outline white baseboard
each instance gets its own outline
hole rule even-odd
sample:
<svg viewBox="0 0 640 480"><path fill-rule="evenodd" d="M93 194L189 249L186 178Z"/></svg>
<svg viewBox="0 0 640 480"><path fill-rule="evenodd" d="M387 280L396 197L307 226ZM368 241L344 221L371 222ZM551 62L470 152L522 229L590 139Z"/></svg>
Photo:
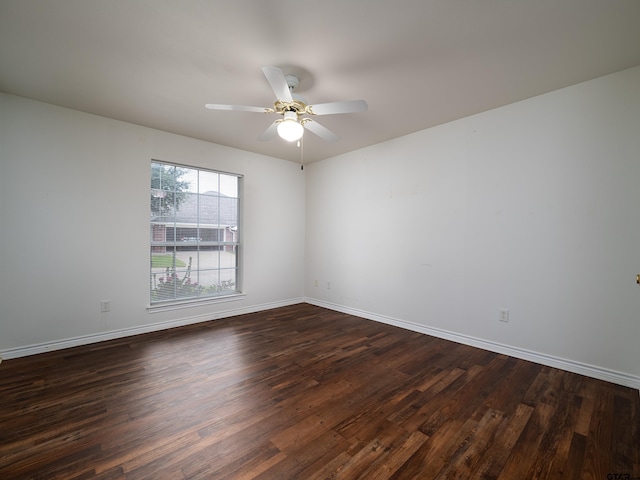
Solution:
<svg viewBox="0 0 640 480"><path fill-rule="evenodd" d="M417 324L410 322L368 312L315 299L307 298L306 303L375 321L440 338L525 360L575 373L640 390L640 377L558 357L527 350L448 331Z"/></svg>
<svg viewBox="0 0 640 480"><path fill-rule="evenodd" d="M78 346L84 345L187 325L239 315L258 312L305 302L317 306L375 321L440 338L556 368L640 390L640 377L558 357L518 348L444 330L422 325L365 311L310 298L297 298L289 300L227 310L139 326L32 345L8 349L0 351L0 361Z"/></svg>
<svg viewBox="0 0 640 480"><path fill-rule="evenodd" d="M4 350L0 352L0 358L5 360L84 345L151 332L213 320L239 315L258 312L305 302L304 298L297 298L284 301L263 304L246 307L229 309L222 311L176 319L175 320L153 323L140 326L93 334L9 349Z"/></svg>

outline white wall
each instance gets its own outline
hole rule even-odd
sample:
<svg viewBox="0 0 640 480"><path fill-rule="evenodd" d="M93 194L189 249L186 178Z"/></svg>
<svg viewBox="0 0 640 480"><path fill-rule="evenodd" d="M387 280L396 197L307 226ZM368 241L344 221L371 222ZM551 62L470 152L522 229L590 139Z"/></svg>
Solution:
<svg viewBox="0 0 640 480"><path fill-rule="evenodd" d="M304 174L296 164L3 94L0 94L0 351L5 358L68 345L63 340L87 336L81 342L105 338L104 332L136 333L149 325L188 323L224 315L230 311L245 312L300 301L304 292ZM158 313L147 312L149 300L149 194L150 162L152 158L221 170L244 175L244 300ZM111 313L100 314L100 300L111 300Z"/></svg>
<svg viewBox="0 0 640 480"><path fill-rule="evenodd" d="M640 71L638 67L310 165L307 169L307 252L306 291L312 302L415 328L453 336L472 344L474 340L548 362L566 360L575 367L584 366L593 373L620 375L621 382L640 387L640 289L634 278L640 271ZM498 322L498 309L510 309L510 323Z"/></svg>
<svg viewBox="0 0 640 480"><path fill-rule="evenodd" d="M483 346L553 364L565 358L569 367L586 366L587 373L640 387L640 288L634 281L640 270L640 71L639 67L307 166L304 172L291 163L11 96L0 93L0 351L7 358L128 333L297 302L305 296L311 302ZM181 162L245 175L244 232L246 298L241 301L148 314L148 183L150 159ZM498 308L510 309L510 323L497 321ZM111 299L112 312L100 314L99 301Z"/></svg>

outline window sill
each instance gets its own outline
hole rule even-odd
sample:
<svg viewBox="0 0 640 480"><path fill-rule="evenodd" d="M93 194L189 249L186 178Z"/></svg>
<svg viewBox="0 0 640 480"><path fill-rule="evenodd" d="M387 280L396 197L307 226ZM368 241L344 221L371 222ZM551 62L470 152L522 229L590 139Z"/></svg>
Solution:
<svg viewBox="0 0 640 480"><path fill-rule="evenodd" d="M234 293L232 294L206 298L202 299L192 299L168 302L148 306L147 309L148 313L155 313L201 306L206 305L242 300L246 297L246 293Z"/></svg>

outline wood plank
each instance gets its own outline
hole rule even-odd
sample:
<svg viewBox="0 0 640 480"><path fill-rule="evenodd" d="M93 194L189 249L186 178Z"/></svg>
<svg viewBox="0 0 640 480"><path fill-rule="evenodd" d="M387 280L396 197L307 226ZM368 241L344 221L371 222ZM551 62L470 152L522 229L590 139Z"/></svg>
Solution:
<svg viewBox="0 0 640 480"><path fill-rule="evenodd" d="M638 391L307 304L300 304L23 358L5 361L0 366L0 478L23 479L201 479L359 479L455 478L464 479L602 479L612 472L640 478L640 400Z"/></svg>

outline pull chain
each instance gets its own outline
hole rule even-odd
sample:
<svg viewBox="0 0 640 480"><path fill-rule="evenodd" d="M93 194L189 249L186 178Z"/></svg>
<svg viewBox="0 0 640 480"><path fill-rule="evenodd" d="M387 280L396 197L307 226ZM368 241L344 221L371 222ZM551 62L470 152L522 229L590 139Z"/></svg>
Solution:
<svg viewBox="0 0 640 480"><path fill-rule="evenodd" d="M304 170L304 135L298 142L298 147L300 148L301 154L301 170Z"/></svg>

